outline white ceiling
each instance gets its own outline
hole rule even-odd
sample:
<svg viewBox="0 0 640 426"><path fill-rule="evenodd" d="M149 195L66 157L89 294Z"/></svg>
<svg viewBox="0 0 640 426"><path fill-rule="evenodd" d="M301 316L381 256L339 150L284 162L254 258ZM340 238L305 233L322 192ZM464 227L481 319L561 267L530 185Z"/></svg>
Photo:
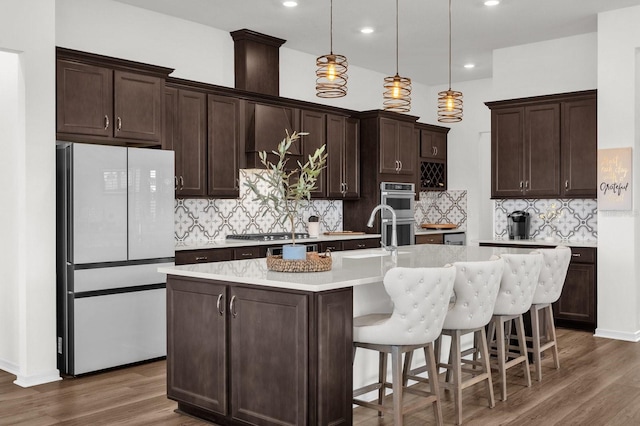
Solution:
<svg viewBox="0 0 640 426"><path fill-rule="evenodd" d="M604 11L639 5L640 0L502 0L500 5L493 7L484 6L484 0L452 0L452 82L489 78L492 74L492 50L597 31L597 14ZM330 49L330 0L297 0L299 5L294 8L284 8L279 0L116 0L124 3L189 20L227 31L232 31L244 28L287 40L283 47L301 51L316 56L328 54ZM377 71L386 75L394 75L396 71L396 49L395 0L333 0L333 52L347 56L349 64ZM399 74L421 83L431 85L446 84L448 80L448 0L399 0ZM361 34L359 30L364 26L375 27L375 33L368 35ZM470 70L462 67L467 62L475 63L476 67Z"/></svg>

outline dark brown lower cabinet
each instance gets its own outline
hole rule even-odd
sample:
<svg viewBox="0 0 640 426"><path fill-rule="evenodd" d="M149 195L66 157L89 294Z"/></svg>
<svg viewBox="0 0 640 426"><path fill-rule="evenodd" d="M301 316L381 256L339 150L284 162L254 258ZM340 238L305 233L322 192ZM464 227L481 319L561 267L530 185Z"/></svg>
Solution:
<svg viewBox="0 0 640 426"><path fill-rule="evenodd" d="M597 249L589 247L571 247L572 257L561 295L558 301L553 304L554 319L556 326L594 331L597 325L597 283L596 267ZM488 246L522 248L533 250L537 248L552 248L548 246L519 245L494 243L480 243L481 246Z"/></svg>
<svg viewBox="0 0 640 426"><path fill-rule="evenodd" d="M178 402L178 410L223 425L347 425L352 423L351 404L352 380L351 356L352 336L352 288L314 293L181 277L169 276L167 282L167 396Z"/></svg>

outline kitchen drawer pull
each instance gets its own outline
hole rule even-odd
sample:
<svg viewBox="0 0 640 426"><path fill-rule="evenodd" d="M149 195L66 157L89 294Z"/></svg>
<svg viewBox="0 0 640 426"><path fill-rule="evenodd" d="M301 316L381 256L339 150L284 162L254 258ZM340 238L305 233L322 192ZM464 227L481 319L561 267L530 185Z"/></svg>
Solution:
<svg viewBox="0 0 640 426"><path fill-rule="evenodd" d="M240 256L243 257L251 257L254 255L250 252L245 252L247 253L241 253Z"/></svg>
<svg viewBox="0 0 640 426"><path fill-rule="evenodd" d="M106 114L104 117L104 129L107 130L109 126L110 123L109 118Z"/></svg>
<svg viewBox="0 0 640 426"><path fill-rule="evenodd" d="M196 262L200 261L204 261L208 260L208 257L206 256L196 256L195 259Z"/></svg>
<svg viewBox="0 0 640 426"><path fill-rule="evenodd" d="M223 293L219 294L217 301L217 308L220 315L224 315L224 310L223 308L224 304L222 303L223 297Z"/></svg>
<svg viewBox="0 0 640 426"><path fill-rule="evenodd" d="M572 253L572 257L581 257L581 254L579 253Z"/></svg>
<svg viewBox="0 0 640 426"><path fill-rule="evenodd" d="M357 247L360 248L365 248L366 246L366 244L357 244Z"/></svg>
<svg viewBox="0 0 640 426"><path fill-rule="evenodd" d="M235 309L235 301L236 297L235 295L231 297L230 304L230 311L231 313L233 318L237 317L237 313Z"/></svg>
<svg viewBox="0 0 640 426"><path fill-rule="evenodd" d="M117 117L117 131L120 131L122 126L122 121L120 117Z"/></svg>

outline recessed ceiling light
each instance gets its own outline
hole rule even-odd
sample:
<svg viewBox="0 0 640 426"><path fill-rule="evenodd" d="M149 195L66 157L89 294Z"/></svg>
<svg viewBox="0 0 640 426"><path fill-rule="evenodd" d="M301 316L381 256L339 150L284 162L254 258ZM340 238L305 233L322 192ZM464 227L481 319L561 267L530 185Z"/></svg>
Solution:
<svg viewBox="0 0 640 426"><path fill-rule="evenodd" d="M471 63L467 63L469 64L465 64L464 67L464 68L469 69L474 68L475 66L475 64Z"/></svg>
<svg viewBox="0 0 640 426"><path fill-rule="evenodd" d="M371 27L364 27L359 31L364 34L370 34L374 32L374 29Z"/></svg>
<svg viewBox="0 0 640 426"><path fill-rule="evenodd" d="M499 4L501 2L498 0L486 0L484 3L485 6L495 6Z"/></svg>
<svg viewBox="0 0 640 426"><path fill-rule="evenodd" d="M299 4L295 1L285 1L281 4L286 7L295 7Z"/></svg>

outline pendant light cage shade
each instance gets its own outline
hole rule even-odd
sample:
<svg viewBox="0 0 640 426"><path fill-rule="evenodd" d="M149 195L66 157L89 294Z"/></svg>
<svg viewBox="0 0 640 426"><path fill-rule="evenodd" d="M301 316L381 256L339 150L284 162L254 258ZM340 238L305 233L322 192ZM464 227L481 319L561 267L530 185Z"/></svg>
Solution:
<svg viewBox="0 0 640 426"><path fill-rule="evenodd" d="M348 64L346 56L331 53L331 54L318 57L316 61L317 70L316 71L316 96L323 98L335 98L344 97L347 93L347 84L348 74L347 76Z"/></svg>
<svg viewBox="0 0 640 426"><path fill-rule="evenodd" d="M463 119L463 93L449 89L438 93L438 122L450 123L459 122Z"/></svg>
<svg viewBox="0 0 640 426"><path fill-rule="evenodd" d="M409 112L411 105L411 79L406 77L402 77L397 74L392 77L385 77L384 82L383 105L384 110L396 112Z"/></svg>

